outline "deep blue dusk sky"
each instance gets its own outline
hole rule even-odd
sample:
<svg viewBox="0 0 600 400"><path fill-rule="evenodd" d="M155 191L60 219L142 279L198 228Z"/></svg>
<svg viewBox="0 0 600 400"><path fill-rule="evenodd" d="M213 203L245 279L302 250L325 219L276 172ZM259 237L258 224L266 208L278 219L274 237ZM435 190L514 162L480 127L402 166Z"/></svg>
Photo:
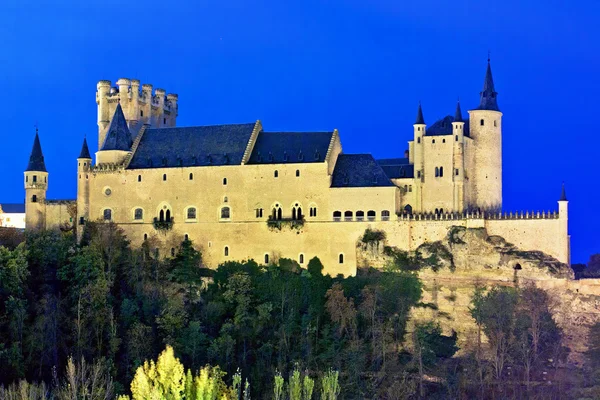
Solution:
<svg viewBox="0 0 600 400"><path fill-rule="evenodd" d="M74 198L76 193L76 159L85 133L94 153L97 141L95 90L99 79L136 78L180 95L178 126L261 121L266 130L339 130L345 153L371 152L375 157L401 157L411 136L418 103L421 99L427 124L453 112L459 96L464 110L477 106L489 49L503 123L504 209L556 209L562 180L566 182L569 199L573 262L586 262L592 253L600 253L600 235L598 94L600 90L600 3L596 0L493 0L426 0L182 1L1 0L0 5L0 87L4 97L0 166L0 202L23 202L23 174L33 142L35 121L39 121L41 142L50 176L49 198Z"/></svg>

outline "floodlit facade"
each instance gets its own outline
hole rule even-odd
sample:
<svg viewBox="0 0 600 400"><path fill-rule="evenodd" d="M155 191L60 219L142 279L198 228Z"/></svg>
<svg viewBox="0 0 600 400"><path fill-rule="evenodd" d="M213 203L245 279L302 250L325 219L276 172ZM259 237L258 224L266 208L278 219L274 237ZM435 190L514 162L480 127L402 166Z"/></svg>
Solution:
<svg viewBox="0 0 600 400"><path fill-rule="evenodd" d="M354 275L357 269L356 246L367 227L386 231L388 244L406 250L415 250L421 243L443 239L453 225L486 228L490 235L499 235L523 249L544 251L565 263L569 263L568 207L564 190L557 211L508 214L502 212L502 114L499 109L489 60L478 107L463 113L458 103L454 113L428 126L420 104L407 152L400 158L376 159L369 154L347 154L343 152L340 133L336 130L321 132L270 132L260 122L210 126L176 127L178 96L140 83L136 80L119 79L115 88L106 80L97 84L98 128L99 149L93 161L85 139L77 163L77 202L49 202L45 197L48 178L37 133L25 177L27 228L40 229L75 224L79 238L87 221L114 221L123 228L134 246L149 240L158 256L173 256L182 240L189 239L202 251L205 263L213 267L227 260L254 259L261 263L271 263L282 257L293 259L304 267L312 257L319 256L329 274Z"/></svg>

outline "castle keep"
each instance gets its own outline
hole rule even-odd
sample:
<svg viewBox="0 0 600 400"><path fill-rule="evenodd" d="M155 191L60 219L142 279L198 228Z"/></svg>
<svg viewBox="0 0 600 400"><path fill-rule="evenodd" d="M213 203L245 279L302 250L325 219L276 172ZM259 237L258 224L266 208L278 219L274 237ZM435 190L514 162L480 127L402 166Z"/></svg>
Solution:
<svg viewBox="0 0 600 400"><path fill-rule="evenodd" d="M264 129L261 122L212 126L176 127L178 96L153 87L135 80L119 79L115 88L106 80L97 84L96 101L98 108L98 151L93 162L85 138L77 163L77 189L76 211L70 202L51 202L45 199L48 177L37 133L25 176L27 229L45 229L73 223L80 238L86 221L114 221L122 227L134 246L149 240L158 255L171 256L186 237L202 250L206 265L214 267L223 261L253 258L261 263L270 263L281 257L291 258L305 266L312 257L319 256L329 274L354 275L357 267L356 244L367 227L386 231L388 244L406 250L413 250L423 243L439 240L446 236L450 227L486 228L490 235L499 235L524 250L539 250L569 264L568 205L564 190L555 212L502 213L502 114L499 109L489 60L478 106L464 114L459 103L454 113L428 126L420 104L407 152L402 158L376 159L369 154L345 154L338 130L323 132L271 132Z"/></svg>

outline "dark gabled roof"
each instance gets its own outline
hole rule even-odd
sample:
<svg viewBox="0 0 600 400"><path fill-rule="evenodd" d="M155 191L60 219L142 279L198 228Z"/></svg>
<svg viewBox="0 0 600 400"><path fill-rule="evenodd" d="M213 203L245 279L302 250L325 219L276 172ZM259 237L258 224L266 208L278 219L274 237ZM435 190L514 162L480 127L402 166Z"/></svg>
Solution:
<svg viewBox="0 0 600 400"><path fill-rule="evenodd" d="M376 161L381 167L388 177L388 178L393 179L414 178L414 165L410 165L408 158L393 158L391 159L380 159Z"/></svg>
<svg viewBox="0 0 600 400"><path fill-rule="evenodd" d="M36 132L34 142L30 156L29 162L26 171L47 172L42 151L38 133Z"/></svg>
<svg viewBox="0 0 600 400"><path fill-rule="evenodd" d="M425 124L422 108L421 104L419 101L418 111L416 119L415 124Z"/></svg>
<svg viewBox="0 0 600 400"><path fill-rule="evenodd" d="M176 167L203 166L240 165L242 161L243 155L255 126L255 123L239 124L205 126L191 127L146 129L127 169L138 169Z"/></svg>
<svg viewBox="0 0 600 400"><path fill-rule="evenodd" d="M81 159L91 159L91 157L87 143L87 141L85 137L84 138L84 139L82 147L80 154L78 158Z"/></svg>
<svg viewBox="0 0 600 400"><path fill-rule="evenodd" d="M456 120L451 116L449 115L437 121L432 125L426 129L426 135L430 136L453 135L453 130L452 123ZM465 136L469 137L469 119L467 119L459 122L464 122L464 126L463 131Z"/></svg>
<svg viewBox="0 0 600 400"><path fill-rule="evenodd" d="M128 128L127 123L120 104L120 102L117 106L103 144L101 148L101 151L113 150L130 151L132 144L131 133Z"/></svg>
<svg viewBox="0 0 600 400"><path fill-rule="evenodd" d="M370 154L340 154L337 159L332 178L331 188L356 187L390 187L395 186L388 177L380 166Z"/></svg>
<svg viewBox="0 0 600 400"><path fill-rule="evenodd" d="M480 94L480 106L476 109L483 110L489 110L500 111L497 103L497 93L495 89L491 69L490 61L488 58L488 62L484 82L483 90Z"/></svg>
<svg viewBox="0 0 600 400"><path fill-rule="evenodd" d="M0 210L1 208L4 213L25 213L25 204L23 203L0 203Z"/></svg>
<svg viewBox="0 0 600 400"><path fill-rule="evenodd" d="M333 132L260 132L258 136L251 155L247 164L271 164L294 163L307 163L324 162L331 140Z"/></svg>

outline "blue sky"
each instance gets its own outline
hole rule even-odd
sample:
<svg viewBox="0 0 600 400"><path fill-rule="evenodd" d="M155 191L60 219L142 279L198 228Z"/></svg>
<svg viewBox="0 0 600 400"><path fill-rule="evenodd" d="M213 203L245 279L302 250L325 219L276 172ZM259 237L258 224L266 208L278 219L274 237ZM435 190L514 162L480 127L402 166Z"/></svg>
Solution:
<svg viewBox="0 0 600 400"><path fill-rule="evenodd" d="M178 125L191 125L262 121L266 130L340 130L344 152L370 152L376 157L402 156L410 137L419 99L422 103L427 124L453 112L459 96L464 110L477 105L485 71L487 52L491 51L492 67L503 120L504 210L555 210L562 180L566 182L570 206L573 262L586 262L591 254L600 252L600 213L598 161L600 131L597 126L600 59L600 2L585 0L570 2L554 0L384 1L380 0L284 1L131 1L3 0L0 4L0 86L4 96L2 132L0 136L0 202L19 202L24 196L22 181L37 121L50 178L49 198L75 198L76 189L76 160L85 134L95 152L97 134L95 92L98 79L136 78L180 95Z"/></svg>

